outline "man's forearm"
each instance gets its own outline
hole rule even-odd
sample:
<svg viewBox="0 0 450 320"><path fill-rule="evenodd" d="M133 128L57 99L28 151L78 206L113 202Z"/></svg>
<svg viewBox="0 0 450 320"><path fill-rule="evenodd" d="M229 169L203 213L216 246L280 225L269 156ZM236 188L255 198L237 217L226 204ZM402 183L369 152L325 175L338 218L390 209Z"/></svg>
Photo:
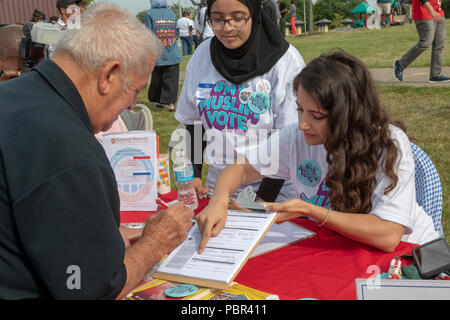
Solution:
<svg viewBox="0 0 450 320"><path fill-rule="evenodd" d="M117 299L121 299L134 289L137 285L150 270L155 265L162 259L164 255L178 246L186 239L189 231L193 224L191 220L194 216L194 212L186 207L182 202L180 202L164 210L150 216L147 220L140 239L125 251L124 263L127 271L127 280L125 285Z"/></svg>
<svg viewBox="0 0 450 320"><path fill-rule="evenodd" d="M165 253L160 244L157 244L158 240L147 236L144 236L128 249L126 250L124 262L127 272L127 280L125 285L117 299L122 299L130 292L134 289L143 278L151 269L151 268L161 260Z"/></svg>

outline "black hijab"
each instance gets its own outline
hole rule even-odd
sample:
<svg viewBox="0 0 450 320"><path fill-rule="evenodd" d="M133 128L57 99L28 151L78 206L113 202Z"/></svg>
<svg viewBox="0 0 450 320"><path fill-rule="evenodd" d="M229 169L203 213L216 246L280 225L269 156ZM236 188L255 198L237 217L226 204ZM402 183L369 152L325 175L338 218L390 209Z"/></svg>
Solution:
<svg viewBox="0 0 450 320"><path fill-rule="evenodd" d="M210 50L212 62L217 71L226 79L235 84L239 84L260 75L267 73L285 53L289 49L289 44L282 36L276 25L270 19L261 9L261 0L236 0L248 7L252 18L252 30L248 40L240 47L235 49L228 49L215 37L211 38ZM208 0L208 4L207 15L210 16L210 12L212 5L218 0Z"/></svg>

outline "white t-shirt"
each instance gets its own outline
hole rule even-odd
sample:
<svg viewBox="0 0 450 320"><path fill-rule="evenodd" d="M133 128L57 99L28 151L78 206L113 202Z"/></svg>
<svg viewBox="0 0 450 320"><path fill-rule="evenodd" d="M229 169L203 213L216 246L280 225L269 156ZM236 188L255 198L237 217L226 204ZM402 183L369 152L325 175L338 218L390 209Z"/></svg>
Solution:
<svg viewBox="0 0 450 320"><path fill-rule="evenodd" d="M204 40L208 38L214 37L214 33L206 20L205 22L207 8L205 7L204 7L200 9L198 14L194 22L195 28L202 36Z"/></svg>
<svg viewBox="0 0 450 320"><path fill-rule="evenodd" d="M222 77L213 66L210 55L210 38L199 46L187 65L186 76L177 106L175 118L183 124L193 124L201 121L207 132L208 145L205 151L206 160L209 164L209 171L206 184L212 191L219 171L238 160L244 160L246 148L256 145L267 138L271 129L282 128L292 123L297 123L296 98L293 92L293 80L305 65L303 58L292 45L269 72L238 85L231 84ZM264 92L270 99L269 103L265 105L267 111L260 113L255 113L250 110L246 98L256 92ZM294 190L286 182L277 200L281 201L291 198ZM256 182L252 184L256 191L260 182Z"/></svg>
<svg viewBox="0 0 450 320"><path fill-rule="evenodd" d="M178 19L176 26L176 27L179 31L179 36L182 37L186 37L190 36L190 28L192 32L194 29L194 22L190 19L186 17L181 17L183 18Z"/></svg>
<svg viewBox="0 0 450 320"><path fill-rule="evenodd" d="M296 192L296 197L319 206L326 207L329 200L328 196L329 188L324 184L328 169L326 158L326 151L323 145L311 146L305 142L303 132L294 125L280 131L278 135L272 135L268 141L251 150L247 154L248 160L257 171L269 177L287 179L293 182ZM380 159L376 176L377 184L371 199L372 203L372 209L371 213L382 219L400 224L405 227L405 233L401 240L421 244L439 237L439 234L435 231L432 219L416 202L414 174L415 163L407 136L398 128L391 125L390 129L392 137L398 145L401 154L397 169L398 181L397 186L385 196L384 191L391 181L384 173L381 165L384 160L384 156ZM279 158L278 165L272 165L272 169L260 165L257 154L267 154L268 144L279 145Z"/></svg>

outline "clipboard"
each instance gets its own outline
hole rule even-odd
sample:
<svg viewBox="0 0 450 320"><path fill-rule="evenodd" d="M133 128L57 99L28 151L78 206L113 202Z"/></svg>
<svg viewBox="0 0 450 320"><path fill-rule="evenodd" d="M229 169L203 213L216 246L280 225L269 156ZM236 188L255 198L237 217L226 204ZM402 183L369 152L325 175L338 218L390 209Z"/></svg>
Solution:
<svg viewBox="0 0 450 320"><path fill-rule="evenodd" d="M186 240L169 255L153 274L154 278L197 285L212 288L225 289L231 286L235 278L276 220L278 214L273 212L263 212L229 211L227 222L224 228L218 236L210 239L207 247L202 255L198 255L197 250L201 239L201 235L197 225L192 228Z"/></svg>

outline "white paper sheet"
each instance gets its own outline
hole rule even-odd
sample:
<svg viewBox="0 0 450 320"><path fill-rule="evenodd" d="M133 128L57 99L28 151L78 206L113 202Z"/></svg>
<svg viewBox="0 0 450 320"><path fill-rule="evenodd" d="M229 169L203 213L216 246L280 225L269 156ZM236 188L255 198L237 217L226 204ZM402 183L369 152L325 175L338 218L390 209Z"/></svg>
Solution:
<svg viewBox="0 0 450 320"><path fill-rule="evenodd" d="M252 257L283 247L287 245L310 237L317 234L296 224L289 222L285 222L281 224L273 224L260 243L253 253Z"/></svg>
<svg viewBox="0 0 450 320"><path fill-rule="evenodd" d="M228 283L230 282L266 229L275 219L276 213L263 213L236 211L229 211L226 225L218 236L210 239L204 251L200 256L198 253L198 248L201 238L201 234L196 224L192 229L187 239L169 255L157 270L159 272Z"/></svg>

